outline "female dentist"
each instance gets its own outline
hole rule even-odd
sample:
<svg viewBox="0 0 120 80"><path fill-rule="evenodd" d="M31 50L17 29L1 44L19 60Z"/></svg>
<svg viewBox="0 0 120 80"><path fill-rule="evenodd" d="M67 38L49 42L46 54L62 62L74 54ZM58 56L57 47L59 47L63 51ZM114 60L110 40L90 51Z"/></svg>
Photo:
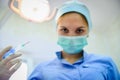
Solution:
<svg viewBox="0 0 120 80"><path fill-rule="evenodd" d="M69 1L61 6L58 10L56 16L57 29L58 39L58 45L59 45L64 49L61 51L56 52L57 58L51 61L45 62L42 63L38 65L29 77L28 80L120 80L120 77L119 72L115 64L110 57L102 56L85 52L83 49L88 43L87 42L87 38L92 27L92 23L90 17L89 11L87 7L82 3L77 1Z"/></svg>

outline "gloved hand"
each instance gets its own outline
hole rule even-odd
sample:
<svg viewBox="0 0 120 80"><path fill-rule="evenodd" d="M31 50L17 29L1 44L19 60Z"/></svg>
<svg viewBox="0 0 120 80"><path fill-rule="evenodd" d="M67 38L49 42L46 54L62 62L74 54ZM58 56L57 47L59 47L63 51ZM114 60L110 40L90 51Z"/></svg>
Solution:
<svg viewBox="0 0 120 80"><path fill-rule="evenodd" d="M9 80L9 79L11 76L21 65L22 64L20 59L18 59L19 56L20 58L21 54L13 54L8 57L4 59L2 58L5 53L11 49L10 45L9 47L7 47L0 52L0 80Z"/></svg>

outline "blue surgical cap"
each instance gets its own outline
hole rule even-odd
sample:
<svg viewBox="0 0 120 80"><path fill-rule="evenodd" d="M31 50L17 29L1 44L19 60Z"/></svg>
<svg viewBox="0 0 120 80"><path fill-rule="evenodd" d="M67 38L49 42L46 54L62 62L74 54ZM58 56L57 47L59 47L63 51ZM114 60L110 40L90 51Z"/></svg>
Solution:
<svg viewBox="0 0 120 80"><path fill-rule="evenodd" d="M86 19L88 23L89 31L91 30L92 26L92 22L90 16L89 10L88 9L84 4L80 2L75 0L76 1L72 0L74 1L69 1L63 4L58 10L56 14L55 21L56 19L56 23L60 17L64 14L70 12L76 12L81 14L84 15L84 16Z"/></svg>

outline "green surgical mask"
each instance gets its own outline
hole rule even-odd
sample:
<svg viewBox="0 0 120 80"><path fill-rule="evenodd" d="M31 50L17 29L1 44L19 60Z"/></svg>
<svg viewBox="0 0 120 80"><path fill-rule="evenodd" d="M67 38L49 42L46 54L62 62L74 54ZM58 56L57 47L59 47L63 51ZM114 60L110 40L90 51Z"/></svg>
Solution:
<svg viewBox="0 0 120 80"><path fill-rule="evenodd" d="M79 53L83 50L84 46L86 46L88 44L87 41L87 36L58 36L58 43L57 41L58 45L60 45L66 53L71 54L75 54Z"/></svg>

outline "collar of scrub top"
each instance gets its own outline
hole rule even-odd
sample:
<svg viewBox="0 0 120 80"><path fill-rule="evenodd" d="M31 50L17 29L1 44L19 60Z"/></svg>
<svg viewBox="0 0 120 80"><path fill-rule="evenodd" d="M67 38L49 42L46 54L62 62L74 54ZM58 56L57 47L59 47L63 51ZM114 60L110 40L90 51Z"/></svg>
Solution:
<svg viewBox="0 0 120 80"><path fill-rule="evenodd" d="M88 23L89 31L91 30L92 26L92 21L91 20L89 11L87 7L82 3L77 0L71 0L73 1L69 1L65 3L60 7L59 7L57 12L56 15L55 20L57 24L57 20L64 14L70 12L76 12L81 14L84 15Z"/></svg>
<svg viewBox="0 0 120 80"><path fill-rule="evenodd" d="M64 64L73 65L63 59L62 57L62 53L63 52L59 51L57 53L56 51L57 58ZM82 63L86 60L87 56L87 54L84 50L82 51L83 57L79 59L79 60L72 64Z"/></svg>

